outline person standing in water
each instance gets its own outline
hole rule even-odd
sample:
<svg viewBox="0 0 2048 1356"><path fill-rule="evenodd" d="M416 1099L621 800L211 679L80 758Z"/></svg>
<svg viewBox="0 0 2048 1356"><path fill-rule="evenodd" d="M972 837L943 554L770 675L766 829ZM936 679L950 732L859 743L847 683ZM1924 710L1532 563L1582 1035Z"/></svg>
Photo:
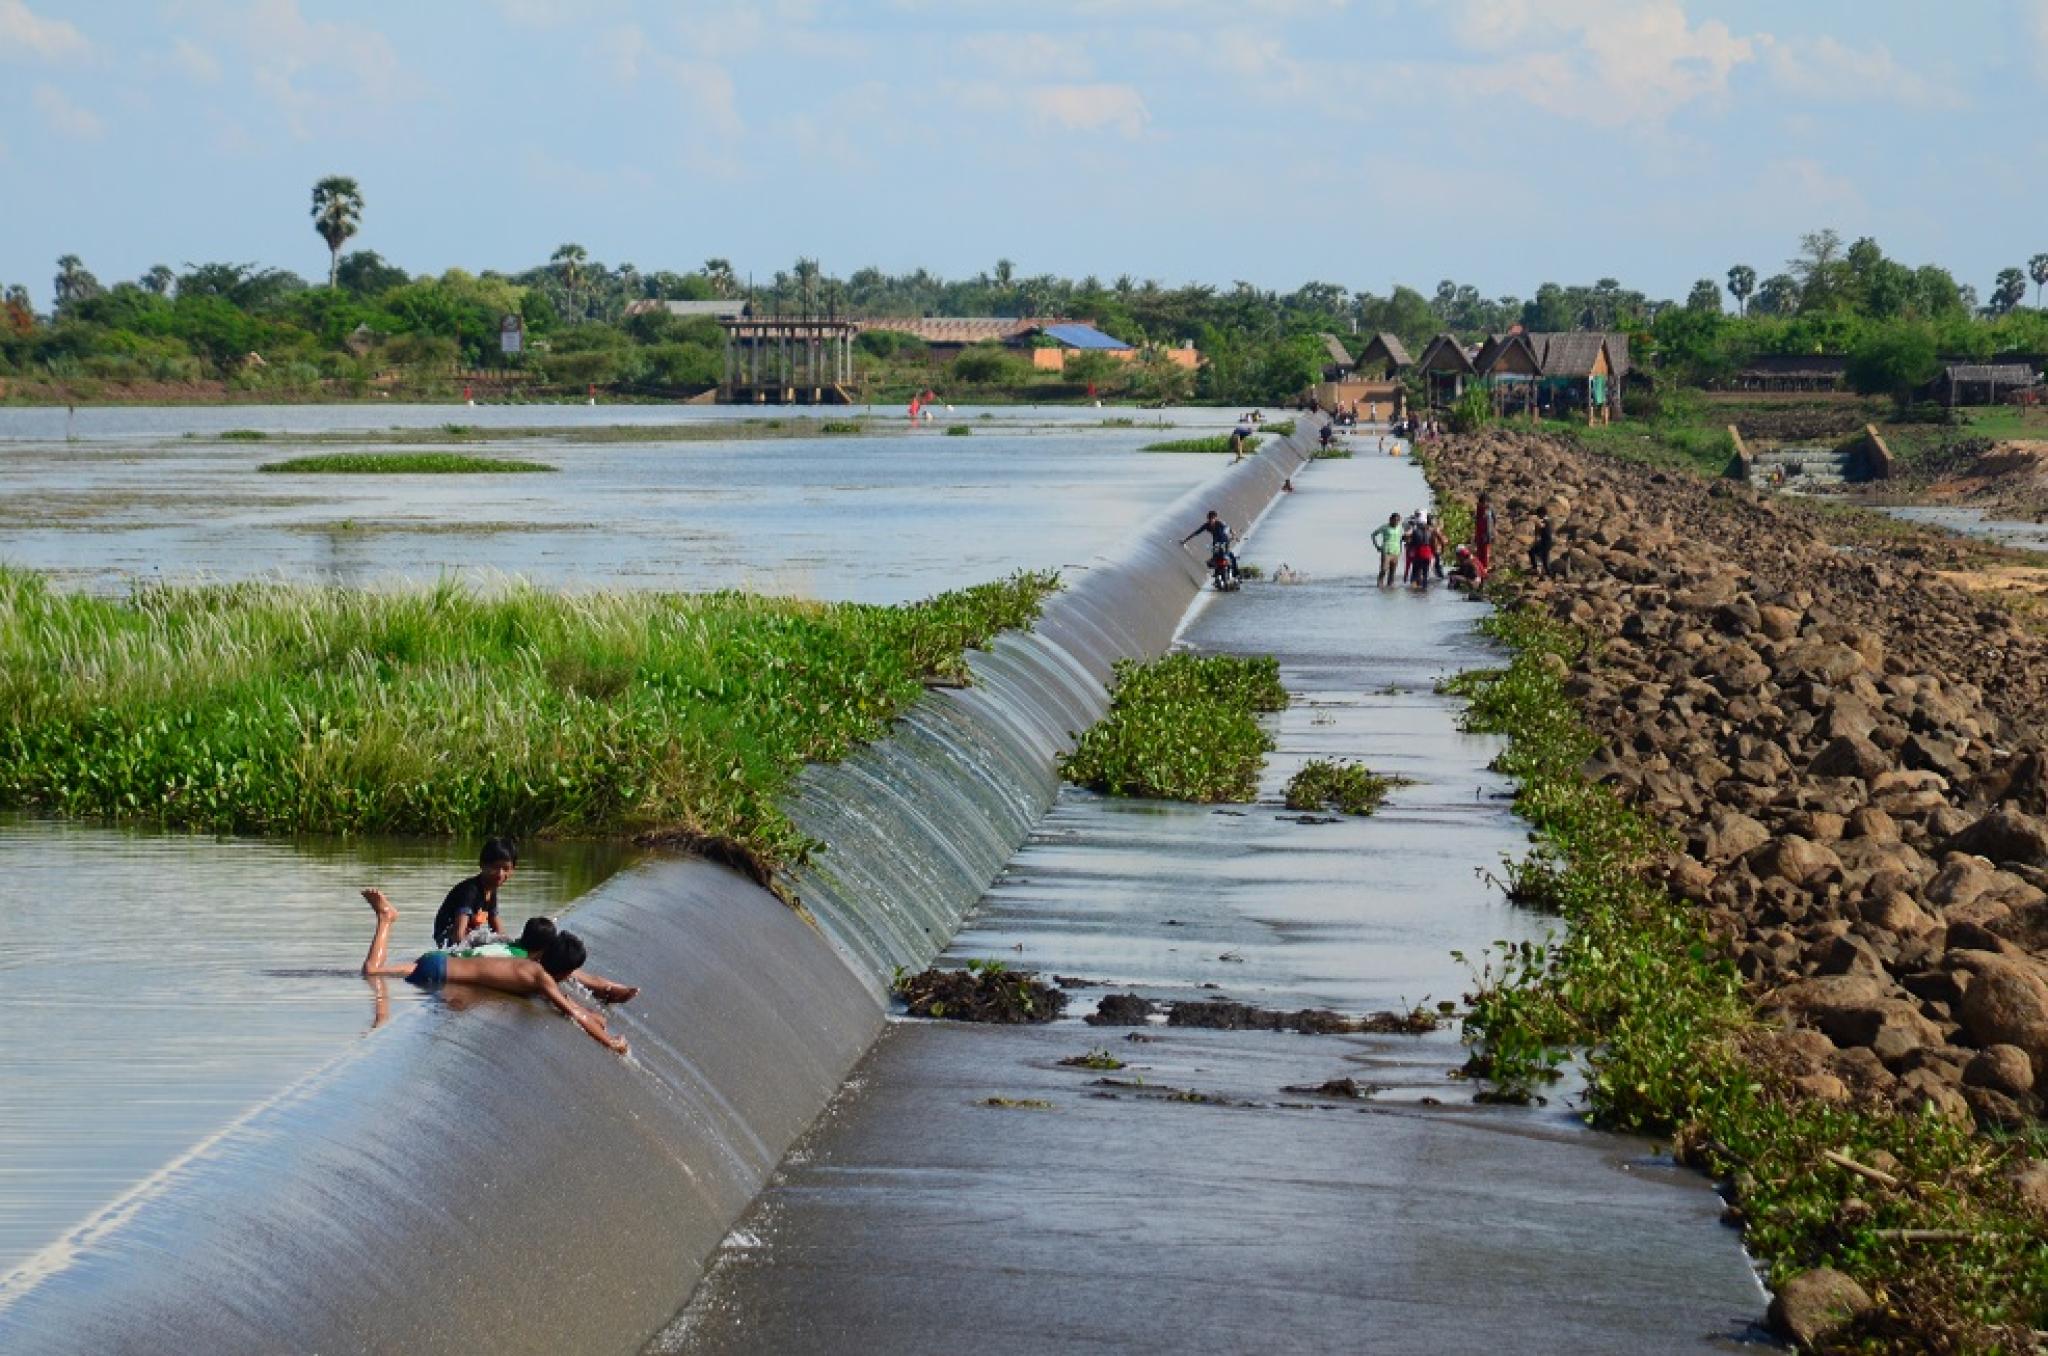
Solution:
<svg viewBox="0 0 2048 1356"><path fill-rule="evenodd" d="M1475 506L1472 548L1483 573L1491 568L1490 549L1495 533L1494 514L1487 494L1481 493Z"/></svg>
<svg viewBox="0 0 2048 1356"><path fill-rule="evenodd" d="M1373 531L1371 538L1372 543L1379 553L1378 588L1391 587L1395 582L1402 549L1402 531L1400 515L1395 511L1389 515L1388 520Z"/></svg>

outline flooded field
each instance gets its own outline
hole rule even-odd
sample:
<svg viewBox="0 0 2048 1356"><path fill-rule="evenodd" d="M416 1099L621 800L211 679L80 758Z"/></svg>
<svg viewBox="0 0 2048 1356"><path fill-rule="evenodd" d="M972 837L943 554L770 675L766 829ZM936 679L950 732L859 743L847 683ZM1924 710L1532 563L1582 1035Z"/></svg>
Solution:
<svg viewBox="0 0 2048 1356"><path fill-rule="evenodd" d="M1136 453L1166 428L1227 429L1231 414L1216 410L960 409L914 429L895 411L867 417L858 435L779 436L850 412L660 406L346 407L93 409L77 413L67 441L64 410L0 410L0 563L47 571L67 587L121 593L135 581L283 577L352 585L513 574L545 584L699 590L734 587L835 600L898 602L1028 566L1081 569L1179 493L1222 468L1222 457ZM546 476L262 474L260 465L314 452L379 450L385 428L436 431L448 424L533 432L475 443L406 441L406 451L444 448L544 462L560 469ZM782 423L777 437L715 436L738 418ZM263 431L262 441L221 440L227 430Z"/></svg>
<svg viewBox="0 0 2048 1356"><path fill-rule="evenodd" d="M356 891L380 883L403 911L393 954L428 950L432 914L449 887L476 870L474 845L439 842L250 841L108 829L0 816L7 944L0 956L0 1277L342 1051L390 1013L424 1000L423 992L401 982L376 991L357 974L372 918ZM560 910L632 859L616 845L542 844L528 850L504 895L505 922Z"/></svg>

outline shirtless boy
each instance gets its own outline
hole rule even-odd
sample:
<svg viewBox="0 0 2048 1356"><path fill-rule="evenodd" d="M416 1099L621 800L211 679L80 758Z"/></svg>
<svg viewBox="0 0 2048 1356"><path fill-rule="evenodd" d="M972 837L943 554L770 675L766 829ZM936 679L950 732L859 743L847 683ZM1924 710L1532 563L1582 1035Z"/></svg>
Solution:
<svg viewBox="0 0 2048 1356"><path fill-rule="evenodd" d="M594 1039L620 1054L628 1053L627 1041L608 1033L605 1017L573 1002L562 993L559 983L575 975L587 953L575 934L558 931L538 958L453 956L441 951L426 952L414 962L391 964L386 958L390 931L399 913L379 889L369 888L362 892L376 914L375 931L361 971L366 978L398 977L423 988L437 989L448 983L470 984L520 996L540 995Z"/></svg>

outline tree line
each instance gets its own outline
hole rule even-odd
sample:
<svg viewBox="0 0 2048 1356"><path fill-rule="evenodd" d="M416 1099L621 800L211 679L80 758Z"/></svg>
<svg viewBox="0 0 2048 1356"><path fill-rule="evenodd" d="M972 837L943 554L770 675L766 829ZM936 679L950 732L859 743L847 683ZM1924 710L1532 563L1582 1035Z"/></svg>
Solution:
<svg viewBox="0 0 2048 1356"><path fill-rule="evenodd" d="M1696 283L1683 302L1655 299L1610 277L1579 285L1542 282L1528 297L1488 295L1447 278L1429 294L1401 285L1382 295L1315 280L1285 292L1248 283L1165 285L1154 279L1020 273L1007 258L967 279L864 267L840 278L807 256L762 278L742 277L725 257L680 272L601 262L572 242L523 271L414 275L370 250L344 251L363 229L366 199L355 179L332 175L313 186L311 223L329 253L324 287L281 269L227 262L153 267L136 280L103 284L75 254L58 260L51 313L37 315L20 285L0 291L0 376L177 381L223 378L254 385L363 382L386 370L529 365L556 383L691 388L719 379L722 337L714 320L627 311L635 301L748 298L758 312L873 317L948 315L1077 318L1141 347L1195 343L1207 359L1192 389L1165 383L1150 395L1235 401L1282 399L1315 380L1329 358L1320 337L1393 332L1414 350L1441 331L1470 340L1517 325L1533 330L1614 329L1631 333L1637 358L1684 384L1722 381L1757 354L1889 352L1908 359L1874 380L1888 390L1927 368L1934 356L2048 351L2048 314L2038 306L2048 275L2048 252L1998 274L1986 303L1944 268L1893 261L1870 237L1846 243L1831 229L1806 234L1784 267L1765 275L1746 263ZM920 345L867 334L861 356L876 365L915 363ZM500 325L511 315L526 331L529 352L511 358L499 353ZM2025 305L2029 277L2037 305Z"/></svg>

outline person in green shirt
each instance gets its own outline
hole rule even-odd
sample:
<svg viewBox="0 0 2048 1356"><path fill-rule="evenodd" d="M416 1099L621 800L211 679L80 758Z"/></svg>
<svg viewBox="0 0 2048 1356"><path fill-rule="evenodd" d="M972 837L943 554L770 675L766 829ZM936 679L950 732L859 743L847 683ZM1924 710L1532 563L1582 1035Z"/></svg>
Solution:
<svg viewBox="0 0 2048 1356"><path fill-rule="evenodd" d="M1397 567L1402 553L1402 528L1400 515L1396 512L1390 514L1387 522L1374 530L1371 536L1372 543L1379 553L1378 587L1392 587L1397 577Z"/></svg>

